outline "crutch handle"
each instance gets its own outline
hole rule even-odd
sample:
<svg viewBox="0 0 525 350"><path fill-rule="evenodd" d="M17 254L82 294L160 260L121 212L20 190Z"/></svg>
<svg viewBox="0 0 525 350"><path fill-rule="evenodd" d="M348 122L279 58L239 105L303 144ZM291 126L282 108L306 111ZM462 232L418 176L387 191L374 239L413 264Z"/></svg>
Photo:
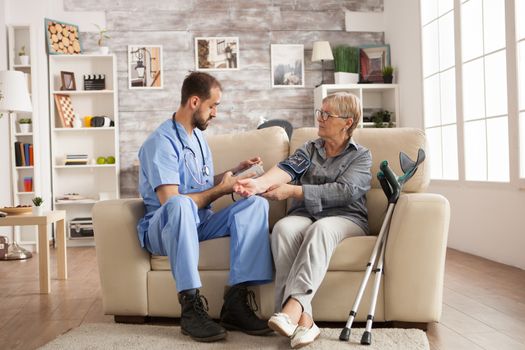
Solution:
<svg viewBox="0 0 525 350"><path fill-rule="evenodd" d="M381 171L380 170L377 174L377 177L384 192L388 200L392 195L392 190L383 172Z"/></svg>
<svg viewBox="0 0 525 350"><path fill-rule="evenodd" d="M393 172L391 168L389 166L388 161L384 160L385 161L382 161L380 165L380 169L383 173L392 191L392 195L388 198L388 202L391 203L396 203L399 197L401 188L396 176Z"/></svg>

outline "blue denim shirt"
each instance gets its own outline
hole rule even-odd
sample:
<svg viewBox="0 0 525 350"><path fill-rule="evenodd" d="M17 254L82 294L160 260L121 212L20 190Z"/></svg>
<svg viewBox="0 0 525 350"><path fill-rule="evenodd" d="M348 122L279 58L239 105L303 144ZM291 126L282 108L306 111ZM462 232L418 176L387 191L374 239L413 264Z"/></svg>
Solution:
<svg viewBox="0 0 525 350"><path fill-rule="evenodd" d="M317 220L325 217L336 216L344 217L359 225L368 235L368 217L366 203L366 193L371 188L370 184L372 176L370 171L372 163L371 153L368 149L355 143L351 138L343 151L335 157L327 157L323 140L319 139L307 142L294 153L308 154L311 163L308 169L295 181L295 185L301 185L304 193L304 200L294 200L288 214L309 217ZM287 168L278 164L279 168L288 172Z"/></svg>

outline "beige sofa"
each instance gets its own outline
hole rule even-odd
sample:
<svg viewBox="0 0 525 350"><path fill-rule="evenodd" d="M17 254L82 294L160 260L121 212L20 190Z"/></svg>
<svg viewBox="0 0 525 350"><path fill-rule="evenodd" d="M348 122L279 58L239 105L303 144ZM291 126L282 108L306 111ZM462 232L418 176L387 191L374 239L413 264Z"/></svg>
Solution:
<svg viewBox="0 0 525 350"><path fill-rule="evenodd" d="M441 315L444 266L450 211L448 201L440 195L424 192L429 183L429 160L422 164L414 177L407 183L394 211L386 250L384 276L380 290L375 317L376 321L397 321L423 323L438 321ZM105 314L115 315L117 321L139 321L147 316L178 317L181 312L167 257L153 256L140 247L136 231L137 222L144 212L142 199L122 199L99 202L94 206L93 213L97 257L99 266ZM326 276L313 302L314 317L318 321L346 321L386 211L387 202L375 175L368 196L369 222L372 235L347 239L340 244L333 256ZM317 138L317 128L295 129L291 141L279 126L236 134L207 136L214 155L214 165L217 173L234 166L241 160L260 154L267 169L286 157L307 140ZM415 158L419 147L425 147L425 135L417 129L399 128L395 129L357 129L354 136L356 141L370 149L373 157L372 174L377 174L380 161L387 159L396 173L401 174L398 157L401 150ZM201 292L208 298L211 316L217 318L222 305L223 287L227 280L229 265L229 237L201 242L199 268L203 285ZM254 288L262 316L268 318L274 311L273 283ZM270 225L286 214L286 202L270 202ZM357 316L358 321L366 320L372 281L370 281ZM231 202L231 197L223 197L213 204L217 210Z"/></svg>

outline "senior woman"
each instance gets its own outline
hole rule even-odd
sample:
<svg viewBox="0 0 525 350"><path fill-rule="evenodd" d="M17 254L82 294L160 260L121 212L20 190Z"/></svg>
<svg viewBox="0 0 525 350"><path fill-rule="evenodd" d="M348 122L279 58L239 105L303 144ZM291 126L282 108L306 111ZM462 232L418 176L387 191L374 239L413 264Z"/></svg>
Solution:
<svg viewBox="0 0 525 350"><path fill-rule="evenodd" d="M291 338L291 348L298 348L312 343L320 334L320 330L314 323L311 302L325 275L332 255L338 244L346 238L368 234L366 193L370 188L371 172L371 155L369 150L354 142L352 135L361 117L360 100L350 93L336 93L325 97L321 109L315 112L319 124L318 139L307 142L291 156L274 167L259 178L238 180L233 189L242 196L259 195L274 200L294 199L287 216L276 223L271 236L271 243L276 272L275 288L276 296L276 312L268 322L270 328L283 335Z"/></svg>

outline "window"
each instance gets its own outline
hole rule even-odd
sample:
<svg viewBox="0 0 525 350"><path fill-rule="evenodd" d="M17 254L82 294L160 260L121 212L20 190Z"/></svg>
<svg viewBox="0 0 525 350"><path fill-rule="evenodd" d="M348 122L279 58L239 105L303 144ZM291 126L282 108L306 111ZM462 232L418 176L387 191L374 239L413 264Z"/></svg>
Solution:
<svg viewBox="0 0 525 350"><path fill-rule="evenodd" d="M507 108L507 80L506 57L505 20L505 0L466 0L461 5L461 33L463 100L464 140L465 148L465 180L509 182L508 113Z"/></svg>
<svg viewBox="0 0 525 350"><path fill-rule="evenodd" d="M423 57L424 115L425 130L428 139L432 173L432 178L441 179L458 179L456 98L454 22L453 0L421 1Z"/></svg>
<svg viewBox="0 0 525 350"><path fill-rule="evenodd" d="M519 120L519 126L520 144L519 148L520 158L520 178L525 178L525 20L523 15L519 16L518 14L523 14L525 10L525 0L516 0L515 4L516 22L517 53L518 55L518 82L519 86L518 88Z"/></svg>
<svg viewBox="0 0 525 350"><path fill-rule="evenodd" d="M516 122L515 109L509 110L508 91L509 83L507 79L508 71L512 77L517 72L519 88L520 177L525 178L525 21L523 17L516 15L516 42L506 37L506 17L515 14L506 14L506 0L421 0L422 48L423 63L424 119L425 131L429 140L432 174L433 179L503 182L510 183L509 118ZM513 61L508 67L506 48L516 44L518 59L517 71ZM525 0L507 0L515 4L515 13L525 13ZM460 99L462 108L456 112L456 97ZM454 25L455 15L461 25L460 29ZM463 150L463 157L458 157L458 150ZM453 41L455 36L459 38L458 42ZM456 67L459 74L456 82Z"/></svg>

